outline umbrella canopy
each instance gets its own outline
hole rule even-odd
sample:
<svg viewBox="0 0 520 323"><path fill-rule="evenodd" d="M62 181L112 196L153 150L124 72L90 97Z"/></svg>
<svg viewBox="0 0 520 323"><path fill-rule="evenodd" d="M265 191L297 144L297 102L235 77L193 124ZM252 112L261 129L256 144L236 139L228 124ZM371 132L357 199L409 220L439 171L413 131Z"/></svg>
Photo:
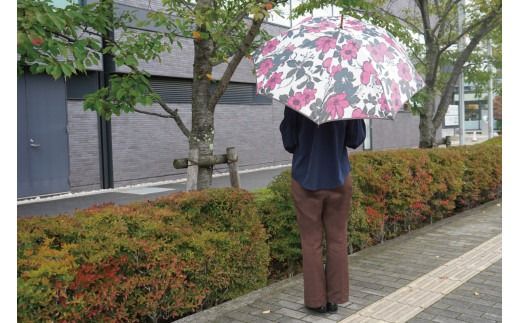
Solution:
<svg viewBox="0 0 520 323"><path fill-rule="evenodd" d="M257 80L257 94L268 95L306 116L318 124L336 120L373 118L394 119L397 112L405 102L424 86L424 82L413 66L404 49L393 36L383 29L348 16L342 17L325 17L307 18L293 28L268 41L253 54Z"/></svg>

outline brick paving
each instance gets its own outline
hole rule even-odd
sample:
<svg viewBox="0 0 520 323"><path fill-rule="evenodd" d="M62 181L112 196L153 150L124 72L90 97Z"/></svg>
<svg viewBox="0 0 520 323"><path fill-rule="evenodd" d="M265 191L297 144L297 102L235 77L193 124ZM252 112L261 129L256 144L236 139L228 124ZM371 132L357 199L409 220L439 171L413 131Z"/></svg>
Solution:
<svg viewBox="0 0 520 323"><path fill-rule="evenodd" d="M338 313L317 314L306 310L303 303L303 276L300 274L203 311L180 319L175 322L242 322L320 322L324 323L341 322L416 322L501 322L501 253L500 249L501 239L501 201L497 200L453 216L396 238L358 252L349 256L350 282L350 301L344 304L339 304ZM434 274L442 274L449 278L443 286L426 279ZM402 292L408 289L423 293L409 299L409 303ZM416 297L418 303L411 303ZM371 317L374 312L377 318Z"/></svg>
<svg viewBox="0 0 520 323"><path fill-rule="evenodd" d="M456 322L460 323L467 322L483 323L502 322L501 292L502 282L501 276L502 262L503 261L499 260L441 299L430 306L407 322L412 323L441 322Z"/></svg>

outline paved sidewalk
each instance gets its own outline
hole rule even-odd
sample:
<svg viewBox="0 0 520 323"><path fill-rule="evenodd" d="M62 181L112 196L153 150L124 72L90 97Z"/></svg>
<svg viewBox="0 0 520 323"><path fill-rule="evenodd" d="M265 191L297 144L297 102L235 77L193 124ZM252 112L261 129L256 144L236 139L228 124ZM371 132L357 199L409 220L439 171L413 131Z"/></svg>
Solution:
<svg viewBox="0 0 520 323"><path fill-rule="evenodd" d="M304 308L303 301L303 278L301 274L176 321L184 323L191 322L251 323L256 322L313 322L322 323L345 322L408 322L412 323L433 322L501 322L501 201L497 200L453 216L381 244L366 249L349 256L350 280L350 301L340 305L336 314L315 314Z"/></svg>

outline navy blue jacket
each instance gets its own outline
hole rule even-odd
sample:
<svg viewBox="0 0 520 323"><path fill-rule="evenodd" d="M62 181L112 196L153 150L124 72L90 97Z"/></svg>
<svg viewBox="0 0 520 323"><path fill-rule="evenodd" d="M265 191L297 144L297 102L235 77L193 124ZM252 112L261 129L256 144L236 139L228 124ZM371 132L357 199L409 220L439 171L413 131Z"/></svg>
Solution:
<svg viewBox="0 0 520 323"><path fill-rule="evenodd" d="M364 120L358 119L327 122L319 126L309 119L290 108L285 107L284 118L279 126L285 150L293 154L292 165L292 177L304 188L309 190L332 189L343 185L345 178L350 172L350 165L346 147L355 149L362 144L366 136L366 128Z"/></svg>

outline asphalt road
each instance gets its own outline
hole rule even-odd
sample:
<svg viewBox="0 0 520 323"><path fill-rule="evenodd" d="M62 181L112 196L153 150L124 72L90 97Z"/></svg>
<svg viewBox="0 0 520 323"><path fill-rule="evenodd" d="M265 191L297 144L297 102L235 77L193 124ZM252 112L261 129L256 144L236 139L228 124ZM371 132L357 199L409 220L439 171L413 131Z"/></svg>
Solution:
<svg viewBox="0 0 520 323"><path fill-rule="evenodd" d="M182 192L185 188L185 181L179 183L158 185L145 188L131 189L127 190L123 189L109 192L102 192L97 194L46 200L36 201L29 203L25 203L17 205L17 211L18 217L22 217L38 215L45 215L70 214L77 209L83 209L95 205L107 203L113 203L121 205L133 202L151 200L155 198L177 192ZM270 169L240 174L241 187L248 190L252 190L266 187L273 178L280 173L289 168L285 167L284 168ZM229 175L213 178L212 187L230 187ZM170 189L166 191L144 194L142 193L154 189Z"/></svg>

